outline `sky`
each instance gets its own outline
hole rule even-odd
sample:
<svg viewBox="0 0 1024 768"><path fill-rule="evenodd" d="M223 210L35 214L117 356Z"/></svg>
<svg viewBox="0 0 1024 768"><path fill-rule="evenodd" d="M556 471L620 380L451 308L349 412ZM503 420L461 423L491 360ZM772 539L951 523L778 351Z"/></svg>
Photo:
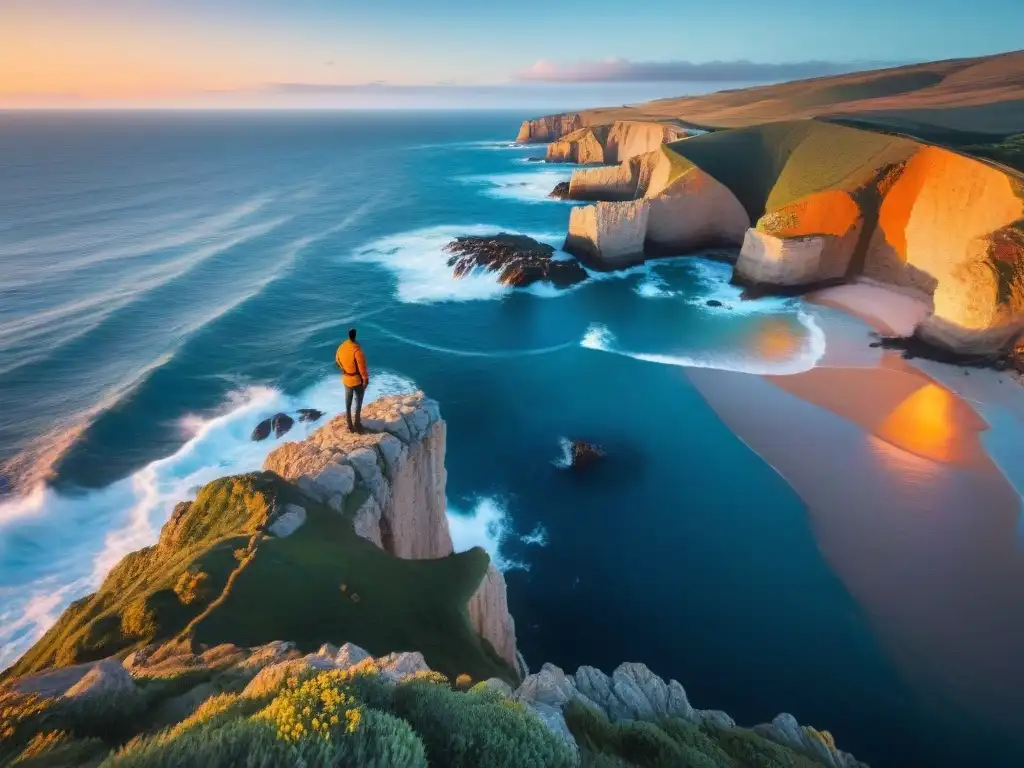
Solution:
<svg viewBox="0 0 1024 768"><path fill-rule="evenodd" d="M996 53L1020 47L1024 5L1020 0L715 0L699 3L676 0L516 0L0 0L0 108L37 107L564 107L622 103L904 63Z"/></svg>

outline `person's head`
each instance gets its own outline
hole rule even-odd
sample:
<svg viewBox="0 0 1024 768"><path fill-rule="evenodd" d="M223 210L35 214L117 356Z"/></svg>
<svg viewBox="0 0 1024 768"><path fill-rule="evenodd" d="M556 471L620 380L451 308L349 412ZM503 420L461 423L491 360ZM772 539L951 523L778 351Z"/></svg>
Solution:
<svg viewBox="0 0 1024 768"><path fill-rule="evenodd" d="M348 332L348 338L353 341L355 341L356 340L357 332L355 328L351 328Z"/></svg>

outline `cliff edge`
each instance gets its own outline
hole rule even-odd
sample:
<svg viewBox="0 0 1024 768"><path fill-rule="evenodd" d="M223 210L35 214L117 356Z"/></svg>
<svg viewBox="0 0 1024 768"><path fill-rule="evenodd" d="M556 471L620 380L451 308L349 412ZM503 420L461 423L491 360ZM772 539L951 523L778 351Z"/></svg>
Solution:
<svg viewBox="0 0 1024 768"><path fill-rule="evenodd" d="M111 570L98 591L70 605L50 630L8 671L8 676L77 665L159 643L189 648L228 643L249 648L284 637L310 650L328 641L352 641L379 654L400 650L421 651L434 668L452 674L518 679L514 624L508 612L504 580L481 548L453 554L445 509L445 425L436 402L417 394L383 398L364 408L364 425L373 432L359 435L348 432L343 418L331 421L304 441L285 443L268 456L264 472L219 479L200 489L194 501L178 504L154 545L129 554Z"/></svg>

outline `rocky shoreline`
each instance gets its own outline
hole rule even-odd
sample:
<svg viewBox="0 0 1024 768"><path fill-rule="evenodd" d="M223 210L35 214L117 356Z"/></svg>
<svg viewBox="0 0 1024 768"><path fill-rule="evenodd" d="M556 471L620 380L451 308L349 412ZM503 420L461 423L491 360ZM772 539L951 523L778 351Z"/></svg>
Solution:
<svg viewBox="0 0 1024 768"><path fill-rule="evenodd" d="M558 759L535 760L521 756L523 766L591 764L595 729L674 727L703 740L701 748L721 757L708 765L734 766L740 741L745 754L783 749L791 765L857 768L863 764L837 748L829 733L801 726L787 713L766 724L741 729L725 712L694 709L679 682L663 680L642 664L623 663L610 675L584 665L571 676L549 663L532 675L516 648L514 621L508 611L504 578L492 563L479 571L477 587L464 592L464 620L507 666L509 677L451 679L432 670L424 656L437 651L407 643L373 653L324 627L316 651L302 651L317 635L308 635L301 643L277 638L252 647L237 643L234 624L252 621L245 615L270 613L268 627L275 626L274 610L232 594L269 558L282 558L284 543L317 537L326 517L345 522L364 541L398 559L442 564L455 558L445 512L445 425L437 403L420 394L380 398L364 410L365 434L351 434L338 416L304 441L284 443L266 458L265 475L289 482L290 496L277 495L266 512L271 487L240 498L236 481L228 507L206 508L207 491L178 506L163 530L157 546L130 555L107 576L101 592L75 604L0 683L9 743L19 750L76 749L89 754L92 765L131 736L134 728L182 728L215 703L260 699L261 705L319 675L344 675L323 680L349 682L371 678L378 692L361 706L389 709L385 699L397 697L403 685L426 683L494 695L556 739ZM124 595L145 587L144 560L187 553L204 537L212 542L211 554L243 533L249 547L235 553L239 565L218 596L202 587L214 580L190 570L189 585L174 588L184 605L198 600L206 607L174 636L146 642L145 623L167 621L169 607L147 600L156 614L138 617L126 610L119 615L120 637L110 640L111 655L92 642L83 646L54 645L75 634L83 609L95 616L84 627L110 626L102 612ZM73 734L37 746L39 713L48 713L42 722L73 722ZM234 620L214 624L219 643L200 628L234 600ZM573 456L582 465L603 455L600 448L577 441ZM361 604L356 586L341 582L342 602ZM297 582L283 587L297 591L309 588L296 573ZM682 751L692 747L677 743L663 748ZM614 740L599 748L618 749Z"/></svg>
<svg viewBox="0 0 1024 768"><path fill-rule="evenodd" d="M909 139L815 121L767 124L690 137L672 134L668 120L646 122L647 143L615 156L618 165L578 169L557 196L594 203L572 208L564 248L595 270L618 270L658 257L690 253L707 248L739 248L732 279L751 295L800 295L864 278L901 290L913 290L926 296L931 309L905 343L914 353L942 360L1006 359L1024 331L1024 178L953 152ZM613 144L609 138L624 124L622 120L603 121L600 111L549 117L523 123L518 141L548 141L554 159L586 165ZM821 147L845 147L841 172L829 165L836 154Z"/></svg>

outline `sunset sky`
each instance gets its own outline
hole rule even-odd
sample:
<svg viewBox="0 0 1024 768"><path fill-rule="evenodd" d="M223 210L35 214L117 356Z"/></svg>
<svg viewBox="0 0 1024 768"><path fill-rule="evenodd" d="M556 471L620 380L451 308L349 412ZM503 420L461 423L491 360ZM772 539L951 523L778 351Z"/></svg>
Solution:
<svg viewBox="0 0 1024 768"><path fill-rule="evenodd" d="M578 0L495 2L482 0L9 0L0 0L0 107L105 106L539 106L632 101L900 63L1002 52L1021 46L1024 4L1018 0L858 0L736 0L701 4L660 1Z"/></svg>

